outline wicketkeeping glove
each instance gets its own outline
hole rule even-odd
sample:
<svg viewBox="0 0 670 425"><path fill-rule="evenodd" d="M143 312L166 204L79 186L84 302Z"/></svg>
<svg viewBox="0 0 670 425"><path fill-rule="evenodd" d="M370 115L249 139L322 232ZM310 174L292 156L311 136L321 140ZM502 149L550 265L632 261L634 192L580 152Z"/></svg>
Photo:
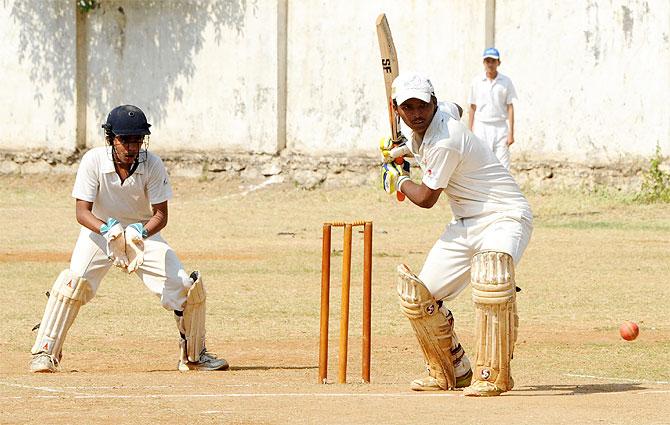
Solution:
<svg viewBox="0 0 670 425"><path fill-rule="evenodd" d="M107 244L107 254L114 266L125 268L128 266L128 259L126 253L126 245L123 228L118 220L110 217L105 224L102 225L100 229L101 234L105 237Z"/></svg>
<svg viewBox="0 0 670 425"><path fill-rule="evenodd" d="M406 160L401 166L392 162L383 164L381 168L381 177L382 187L387 193L392 194L397 191L399 191L401 186L405 181L410 179L409 174L409 164Z"/></svg>
<svg viewBox="0 0 670 425"><path fill-rule="evenodd" d="M128 254L129 263L127 269L128 273L131 273L138 269L143 263L144 253L144 239L147 235L147 231L141 223L134 223L127 226L125 230L126 251Z"/></svg>

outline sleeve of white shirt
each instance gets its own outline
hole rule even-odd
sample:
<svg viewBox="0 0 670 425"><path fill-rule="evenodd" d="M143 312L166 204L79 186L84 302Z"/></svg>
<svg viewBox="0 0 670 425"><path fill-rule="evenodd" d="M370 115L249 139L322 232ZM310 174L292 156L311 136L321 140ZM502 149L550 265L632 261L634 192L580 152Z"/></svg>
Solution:
<svg viewBox="0 0 670 425"><path fill-rule="evenodd" d="M159 204L172 198L172 191L166 169L161 159L154 155L152 163L149 169L148 191L149 201L151 205Z"/></svg>
<svg viewBox="0 0 670 425"><path fill-rule="evenodd" d="M507 102L506 102L508 105L514 103L514 101L518 100L516 91L514 85L511 80L510 78L509 80L509 84L507 96Z"/></svg>
<svg viewBox="0 0 670 425"><path fill-rule="evenodd" d="M455 103L444 101L446 102L438 102L438 105L439 109L445 112L449 115L454 119L458 121L460 121L460 117L461 118L459 114L458 109Z"/></svg>
<svg viewBox="0 0 670 425"><path fill-rule="evenodd" d="M455 150L443 147L437 147L426 158L426 166L424 170L422 181L427 187L434 190L446 188L453 173L460 161L461 155Z"/></svg>
<svg viewBox="0 0 670 425"><path fill-rule="evenodd" d="M75 182L72 193L72 197L78 199L89 202L94 202L97 196L99 183L98 178L98 171L101 165L97 163L97 158L92 151L88 151L82 158L77 171Z"/></svg>

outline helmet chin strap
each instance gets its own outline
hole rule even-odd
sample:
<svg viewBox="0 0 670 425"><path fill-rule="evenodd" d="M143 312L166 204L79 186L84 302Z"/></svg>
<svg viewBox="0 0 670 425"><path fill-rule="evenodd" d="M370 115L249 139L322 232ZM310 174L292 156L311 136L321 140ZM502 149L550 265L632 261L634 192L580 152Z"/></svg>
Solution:
<svg viewBox="0 0 670 425"><path fill-rule="evenodd" d="M129 170L129 176L133 174L136 170L138 167L140 163L139 159L141 152L140 150L137 155L132 165ZM112 160L115 164L120 165L123 163L118 159L118 155L116 151L115 147L112 143Z"/></svg>

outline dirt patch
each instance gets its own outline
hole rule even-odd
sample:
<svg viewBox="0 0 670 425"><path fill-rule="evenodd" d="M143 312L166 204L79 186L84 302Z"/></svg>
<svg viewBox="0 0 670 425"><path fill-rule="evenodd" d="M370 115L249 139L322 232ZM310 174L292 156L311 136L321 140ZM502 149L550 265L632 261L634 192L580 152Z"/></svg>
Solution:
<svg viewBox="0 0 670 425"><path fill-rule="evenodd" d="M0 209L0 264L20 282L2 285L5 299L0 342L0 423L92 423L363 424L451 423L578 424L665 424L670 416L670 376L668 369L670 346L670 321L664 296L670 271L666 245L658 242L662 234L655 228L631 228L628 223L670 221L670 205L640 206L610 198L567 194L529 194L537 216L533 238L515 274L523 290L517 297L521 327L511 368L516 382L515 390L493 399L466 399L458 392L412 393L407 384L425 373L421 353L410 325L397 307L395 266L403 261L416 270L451 216L444 200L428 211L393 201L375 187L359 186L336 190L303 191L286 185L240 195L239 183L172 179L175 193L165 237L185 263L200 260L207 287L207 347L231 362L231 371L216 373L177 373L177 336L172 312L166 311L135 277L114 269L106 276L94 299L83 306L65 341L61 374L37 375L28 373L29 352L36 335L29 330L41 319L46 300L43 294L56 277L54 262L67 262L79 227L72 215L71 181L23 178L0 179L0 195L9 200ZM360 384L361 290L361 262L353 261L348 385L317 383L322 222L362 218L374 220L371 384ZM473 305L468 290L450 303L461 342L470 356L475 345ZM329 380L336 380L341 260L333 259ZM617 327L624 319L639 322L641 334L633 343L620 340ZM569 226L573 211L600 211L597 215L578 216L579 226L551 227L552 217L560 216ZM360 259L361 235L354 234L354 260ZM48 206L48 214L26 214L41 205ZM59 227L55 236L42 233L56 222ZM333 238L334 253L341 248L341 234ZM615 223L609 227L597 226L598 222ZM64 234L75 235L63 242Z"/></svg>

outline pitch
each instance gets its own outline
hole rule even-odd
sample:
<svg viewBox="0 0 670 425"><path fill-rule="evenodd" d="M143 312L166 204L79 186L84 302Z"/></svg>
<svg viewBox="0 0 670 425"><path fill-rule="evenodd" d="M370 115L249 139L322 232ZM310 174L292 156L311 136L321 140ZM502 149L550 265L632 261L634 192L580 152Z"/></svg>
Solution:
<svg viewBox="0 0 670 425"><path fill-rule="evenodd" d="M208 340L211 347L230 362L232 370L218 373L177 372L177 339L171 314L163 310L136 278L115 270L104 280L94 301L84 306L65 343L61 374L35 375L27 372L34 325L39 321L53 277L66 266L77 233L70 177L1 177L0 182L0 263L5 277L0 366L1 423L174 423L175 419L197 423L263 424L416 423L449 417L459 424L497 422L560 424L565 423L662 424L670 414L667 398L670 394L670 319L666 306L670 220L670 205L636 205L617 196L526 192L536 214L534 238L517 270L520 328L512 368L516 387L495 400L465 399L457 390L419 395L410 391L409 382L423 373L420 350L409 325L398 308L395 292L395 266L402 262L418 268L451 214L445 201L427 212L393 200L374 186L306 192L285 184L252 191L233 180L202 181L173 178L174 191L168 227L163 231L186 266L208 274ZM360 218L374 220L371 384L360 384L360 320L362 263L353 261L348 385L317 385L318 363L321 225L324 221ZM451 305L462 345L472 354L474 314L468 289ZM618 325L626 319L640 324L640 336L631 343L618 336ZM362 258L362 234L354 233L354 258ZM331 327L331 358L336 359L337 324ZM330 317L339 318L339 305L333 300ZM339 261L332 261L333 275L338 275ZM336 382L336 368L329 369L329 379Z"/></svg>

